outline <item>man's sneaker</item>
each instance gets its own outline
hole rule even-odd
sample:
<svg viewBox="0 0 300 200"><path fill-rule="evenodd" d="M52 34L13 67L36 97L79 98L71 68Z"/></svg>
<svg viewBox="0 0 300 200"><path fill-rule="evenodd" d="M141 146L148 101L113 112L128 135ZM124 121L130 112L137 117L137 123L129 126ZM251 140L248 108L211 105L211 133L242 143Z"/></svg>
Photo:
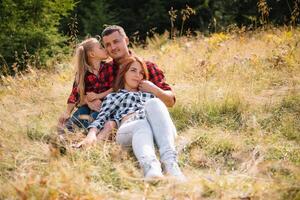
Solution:
<svg viewBox="0 0 300 200"><path fill-rule="evenodd" d="M161 166L159 162L157 161L153 161L149 163L145 163L143 166L144 176L146 179L150 179L161 178L163 177Z"/></svg>
<svg viewBox="0 0 300 200"><path fill-rule="evenodd" d="M166 174L172 176L178 180L183 182L186 181L186 178L180 169L177 162L173 161L174 162L168 162L164 163L164 170Z"/></svg>

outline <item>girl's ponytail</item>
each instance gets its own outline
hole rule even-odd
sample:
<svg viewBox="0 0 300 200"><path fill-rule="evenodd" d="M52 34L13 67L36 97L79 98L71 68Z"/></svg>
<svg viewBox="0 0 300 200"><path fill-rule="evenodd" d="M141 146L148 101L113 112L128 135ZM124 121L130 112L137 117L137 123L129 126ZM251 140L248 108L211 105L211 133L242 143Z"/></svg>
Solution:
<svg viewBox="0 0 300 200"><path fill-rule="evenodd" d="M75 64L77 73L76 74L76 78L77 88L79 95L80 99L79 104L83 104L84 103L85 87L85 76L86 72L88 69L86 59L86 52L83 46L81 45L77 48L76 53L76 59Z"/></svg>
<svg viewBox="0 0 300 200"><path fill-rule="evenodd" d="M80 100L79 104L84 104L85 88L85 75L88 70L92 71L92 67L89 65L88 60L88 52L91 51L95 43L98 43L98 40L95 38L88 38L79 44L76 50L75 59L76 76L75 81L76 79L77 89L79 94Z"/></svg>

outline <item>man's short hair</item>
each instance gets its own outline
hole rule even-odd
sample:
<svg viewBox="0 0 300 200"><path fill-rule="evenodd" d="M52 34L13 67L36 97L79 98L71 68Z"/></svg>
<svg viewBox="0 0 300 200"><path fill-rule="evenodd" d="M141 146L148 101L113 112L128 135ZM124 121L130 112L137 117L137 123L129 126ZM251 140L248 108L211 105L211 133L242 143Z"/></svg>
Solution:
<svg viewBox="0 0 300 200"><path fill-rule="evenodd" d="M115 25L111 25L109 26L108 26L103 30L101 36L102 34L102 38L105 36L107 36L111 34L112 34L112 33L117 31L118 32L123 36L126 37L126 34L124 30L121 26Z"/></svg>

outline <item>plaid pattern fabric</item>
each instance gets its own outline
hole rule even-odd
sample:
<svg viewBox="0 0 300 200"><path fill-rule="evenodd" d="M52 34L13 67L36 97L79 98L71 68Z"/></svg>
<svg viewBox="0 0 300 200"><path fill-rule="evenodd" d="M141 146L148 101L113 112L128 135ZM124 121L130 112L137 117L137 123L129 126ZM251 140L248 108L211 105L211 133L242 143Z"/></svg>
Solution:
<svg viewBox="0 0 300 200"><path fill-rule="evenodd" d="M146 63L149 74L149 81L150 81L163 90L171 90L171 88L165 81L165 77L163 71L160 69L159 69L157 65L149 61L144 62Z"/></svg>
<svg viewBox="0 0 300 200"><path fill-rule="evenodd" d="M113 119L117 124L119 126L121 121L123 117L129 114L136 112L135 118L138 119L143 119L145 118L145 114L144 105L146 101L150 99L156 97L150 93L142 92L141 91L135 92L130 92L124 89L123 89L118 92L109 94L104 100L99 114L96 120L90 124L89 128L95 127L99 129L103 128L106 121Z"/></svg>
<svg viewBox="0 0 300 200"><path fill-rule="evenodd" d="M85 76L85 90L86 92L90 92L101 93L111 88L113 85L114 80L118 72L119 67L116 63L112 62L108 63L101 63L101 65L99 71L98 76L90 72L87 72ZM149 73L149 81L150 81L163 90L171 90L171 88L165 81L165 77L163 71L157 67L157 65L149 61L144 62L146 63ZM67 103L71 103L75 104L78 103L79 99L79 95L76 82L74 80L73 88L71 94L68 99Z"/></svg>
<svg viewBox="0 0 300 200"><path fill-rule="evenodd" d="M100 66L98 74L96 75L88 71L86 72L85 77L85 92L94 92L98 94L103 92L111 88L112 88L113 84L114 78L116 75L118 70L117 66L115 66L110 63L101 63ZM79 95L76 82L74 80L72 91L68 99L67 103L71 103L76 104L79 102Z"/></svg>

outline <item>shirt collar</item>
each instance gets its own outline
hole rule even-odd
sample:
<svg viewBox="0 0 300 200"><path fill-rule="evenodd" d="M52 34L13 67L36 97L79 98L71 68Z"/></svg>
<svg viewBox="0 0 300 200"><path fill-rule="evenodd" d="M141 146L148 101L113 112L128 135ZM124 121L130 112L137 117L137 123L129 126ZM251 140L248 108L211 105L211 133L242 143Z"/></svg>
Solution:
<svg viewBox="0 0 300 200"><path fill-rule="evenodd" d="M125 93L131 92L133 91L129 91L125 89L119 89L118 92ZM141 92L139 91L134 91L137 92Z"/></svg>

